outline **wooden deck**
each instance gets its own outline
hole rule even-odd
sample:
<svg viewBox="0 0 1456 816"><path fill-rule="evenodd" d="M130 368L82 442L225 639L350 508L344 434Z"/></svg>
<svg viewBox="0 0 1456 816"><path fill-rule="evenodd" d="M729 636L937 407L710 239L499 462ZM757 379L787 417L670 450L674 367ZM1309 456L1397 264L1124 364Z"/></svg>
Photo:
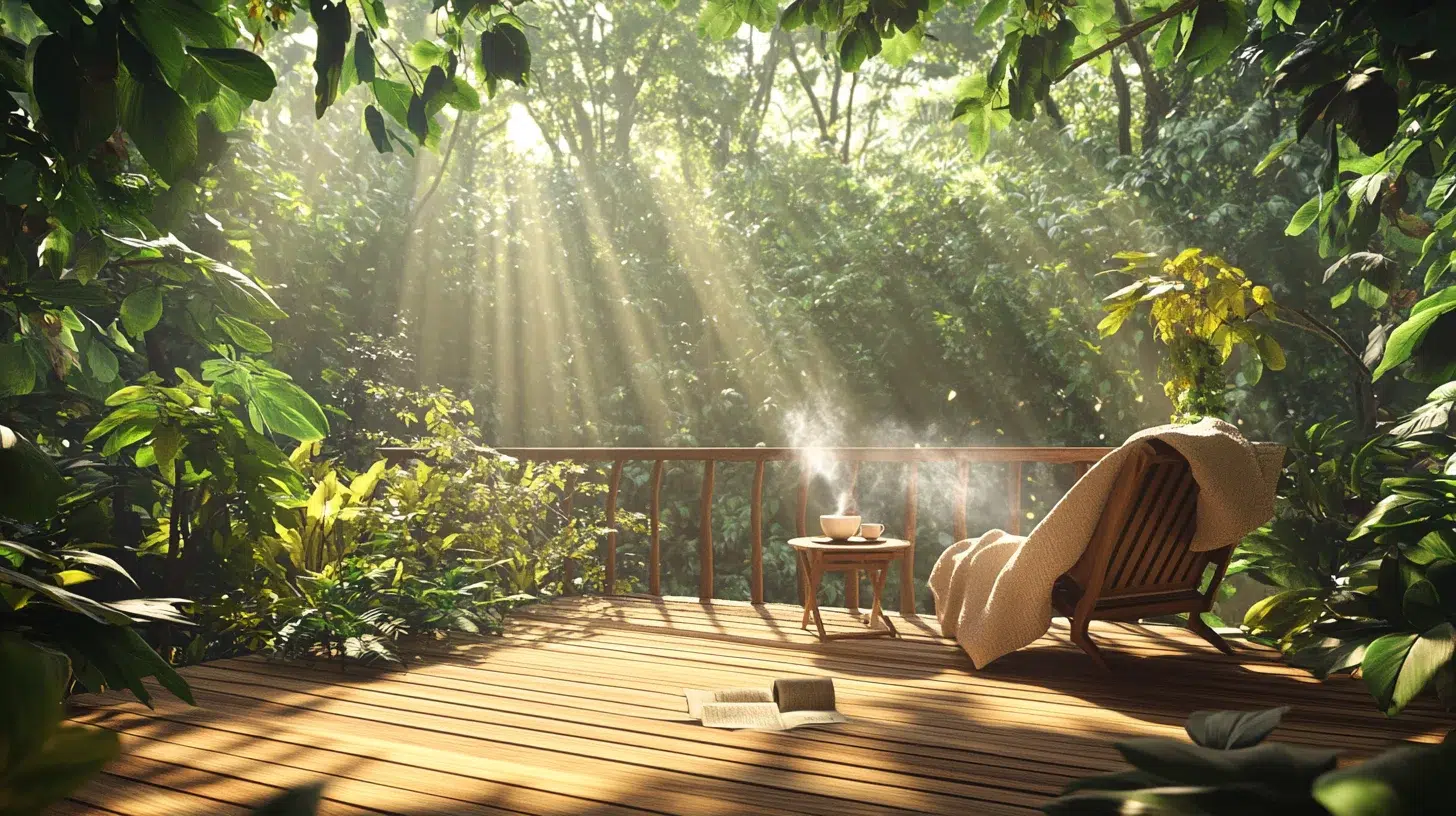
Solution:
<svg viewBox="0 0 1456 816"><path fill-rule="evenodd" d="M1227 708L1295 706L1275 739L1345 748L1356 757L1400 739L1434 739L1454 724L1450 717L1423 703L1394 721L1381 716L1358 681L1318 682L1279 663L1270 651L1239 645L1237 658L1224 657L1180 629L1094 623L1114 671L1104 675L1068 643L1063 620L1038 644L976 673L963 654L913 618L900 622L904 640L818 642L799 630L799 608L632 598L569 598L517 611L503 636L427 644L404 669L232 659L184 669L200 704L196 709L163 697L154 712L118 694L77 698L76 719L122 732L125 755L57 813L109 812L129 816L237 813L288 786L325 781L325 814L820 814L824 816L900 812L987 814L1030 812L1075 777L1122 766L1110 742L1128 735L1179 735L1185 715L1218 700ZM849 725L776 733L718 731L686 722L682 688L764 684L783 675L833 675Z"/></svg>

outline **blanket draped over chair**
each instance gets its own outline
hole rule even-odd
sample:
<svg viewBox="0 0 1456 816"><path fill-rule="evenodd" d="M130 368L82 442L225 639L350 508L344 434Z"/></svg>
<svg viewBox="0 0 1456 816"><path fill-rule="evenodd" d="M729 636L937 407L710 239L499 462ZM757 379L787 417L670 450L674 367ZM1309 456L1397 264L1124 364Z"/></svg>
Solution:
<svg viewBox="0 0 1456 816"><path fill-rule="evenodd" d="M1209 418L1195 424L1159 426L1138 432L1092 467L1026 537L999 530L953 544L939 557L929 579L943 635L955 639L979 668L1038 639L1049 630L1052 616L1052 588L1058 577L1072 567L1086 549L1123 462L1147 439L1161 439L1186 458L1199 488L1192 551L1216 550L1234 543L1270 518L1282 462L1282 447L1276 456L1264 455L1229 423Z"/></svg>

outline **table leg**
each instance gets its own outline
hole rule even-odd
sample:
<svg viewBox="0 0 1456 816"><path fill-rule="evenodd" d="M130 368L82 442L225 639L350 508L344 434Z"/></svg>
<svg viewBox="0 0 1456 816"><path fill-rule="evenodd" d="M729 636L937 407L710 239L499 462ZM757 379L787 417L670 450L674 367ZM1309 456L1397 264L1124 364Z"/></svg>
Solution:
<svg viewBox="0 0 1456 816"><path fill-rule="evenodd" d="M823 623L822 617L817 598L824 572L823 565L818 557L811 556L808 560L808 569L809 581L807 589L813 604L809 608L812 613L820 641L828 640L828 635Z"/></svg>
<svg viewBox="0 0 1456 816"><path fill-rule="evenodd" d="M817 601L810 587L810 569L807 555L801 551L796 553L799 576L799 586L803 610L801 628L807 629L811 616L811 610Z"/></svg>
<svg viewBox="0 0 1456 816"><path fill-rule="evenodd" d="M870 625L873 629L877 622L882 622L891 633L896 633L892 622L883 613L883 590L886 583L888 571L888 563L871 572L871 577L873 596L873 604L870 619Z"/></svg>

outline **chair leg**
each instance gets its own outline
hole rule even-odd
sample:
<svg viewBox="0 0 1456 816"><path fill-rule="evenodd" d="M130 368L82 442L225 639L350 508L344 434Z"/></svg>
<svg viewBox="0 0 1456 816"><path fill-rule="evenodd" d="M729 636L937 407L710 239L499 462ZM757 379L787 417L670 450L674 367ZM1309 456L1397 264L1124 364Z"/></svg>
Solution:
<svg viewBox="0 0 1456 816"><path fill-rule="evenodd" d="M1230 644L1201 618L1201 613L1190 613L1187 628L1204 639L1221 652L1227 655L1233 655L1234 651Z"/></svg>
<svg viewBox="0 0 1456 816"><path fill-rule="evenodd" d="M1069 621L1071 626L1071 641L1085 652L1102 671L1111 672L1109 667L1096 644L1092 642L1088 633L1089 619L1085 618L1073 618Z"/></svg>

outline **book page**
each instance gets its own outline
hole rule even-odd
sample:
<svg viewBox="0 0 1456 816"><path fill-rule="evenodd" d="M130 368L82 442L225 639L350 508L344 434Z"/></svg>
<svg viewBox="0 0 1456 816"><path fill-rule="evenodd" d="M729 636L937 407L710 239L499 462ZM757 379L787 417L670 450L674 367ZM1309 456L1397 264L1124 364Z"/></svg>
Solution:
<svg viewBox="0 0 1456 816"><path fill-rule="evenodd" d="M702 720L702 707L711 703L773 703L772 690L752 688L729 688L713 690L686 689L685 694L689 713L692 718Z"/></svg>
<svg viewBox="0 0 1456 816"><path fill-rule="evenodd" d="M848 718L834 710L798 710L781 712L780 717L783 729L791 729L803 726L842 723L848 722Z"/></svg>
<svg viewBox="0 0 1456 816"><path fill-rule="evenodd" d="M777 706L771 702L755 702L753 703L707 703L702 708L701 722L705 726L719 728L743 729L783 730L784 726Z"/></svg>

